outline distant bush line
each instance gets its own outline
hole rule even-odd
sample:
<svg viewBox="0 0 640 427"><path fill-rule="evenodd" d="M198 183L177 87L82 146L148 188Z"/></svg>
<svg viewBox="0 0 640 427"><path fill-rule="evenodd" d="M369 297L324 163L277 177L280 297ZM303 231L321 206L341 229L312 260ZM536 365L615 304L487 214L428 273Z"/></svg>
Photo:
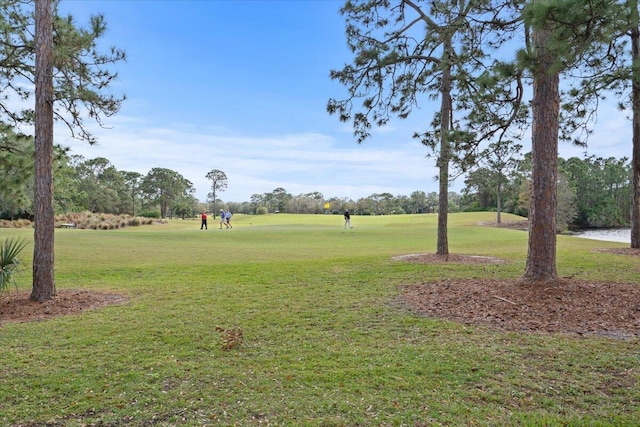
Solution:
<svg viewBox="0 0 640 427"><path fill-rule="evenodd" d="M63 228L72 227L78 229L111 230L134 226L149 225L156 223L166 223L166 220L162 220L137 216L84 212L75 212L55 216L55 228ZM34 223L28 219L18 219L16 220L0 220L0 228L28 228L33 227Z"/></svg>

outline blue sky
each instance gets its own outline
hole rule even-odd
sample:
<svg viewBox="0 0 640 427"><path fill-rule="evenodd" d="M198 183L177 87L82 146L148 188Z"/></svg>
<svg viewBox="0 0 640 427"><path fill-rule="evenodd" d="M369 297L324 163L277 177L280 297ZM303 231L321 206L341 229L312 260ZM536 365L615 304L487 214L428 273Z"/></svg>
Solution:
<svg viewBox="0 0 640 427"><path fill-rule="evenodd" d="M126 93L127 99L118 115L104 120L109 129L92 128L100 143L93 146L71 139L65 128L57 127L55 141L88 158L105 157L119 170L146 173L154 167L172 168L194 183L198 200L206 200L210 184L204 175L213 168L225 171L229 186L220 196L223 201L247 202L252 194L270 192L279 187L294 195L318 191L326 197L346 197L354 199L384 192L396 195L408 195L417 190L428 192L437 191L437 170L425 147L411 137L414 131L424 131L438 105L426 103L407 120L394 120L383 129L374 129L370 139L359 145L354 139L351 127L325 112L328 98L344 98L345 88L329 79L329 72L351 61L344 32L345 24L339 10L344 1L338 0L61 0L61 12L73 14L79 24L85 24L89 15L100 13L105 16L108 30L103 42L105 46L116 46L127 51L127 61L116 66L120 78L113 84L113 93ZM630 124L623 114L608 109L601 111L598 125L590 140L589 154L619 157L631 155ZM584 150L561 145L560 156L583 156ZM460 177L452 186L452 191L459 191L463 184Z"/></svg>

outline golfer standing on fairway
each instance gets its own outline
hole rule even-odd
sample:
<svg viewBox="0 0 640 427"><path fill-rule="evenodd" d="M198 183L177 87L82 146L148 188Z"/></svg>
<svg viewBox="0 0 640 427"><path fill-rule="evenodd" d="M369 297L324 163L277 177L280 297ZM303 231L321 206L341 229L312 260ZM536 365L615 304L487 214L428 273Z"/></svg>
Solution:
<svg viewBox="0 0 640 427"><path fill-rule="evenodd" d="M344 225L344 229L346 229L347 225L348 225L351 230L353 228L350 222L350 214L348 210L347 209L344 213L344 217L345 221Z"/></svg>
<svg viewBox="0 0 640 427"><path fill-rule="evenodd" d="M226 222L225 213L223 209L220 209L220 228L221 230L224 224L226 227Z"/></svg>
<svg viewBox="0 0 640 427"><path fill-rule="evenodd" d="M201 227L200 229L202 230L204 226L205 231L207 228L207 216L205 212L204 211L201 215Z"/></svg>

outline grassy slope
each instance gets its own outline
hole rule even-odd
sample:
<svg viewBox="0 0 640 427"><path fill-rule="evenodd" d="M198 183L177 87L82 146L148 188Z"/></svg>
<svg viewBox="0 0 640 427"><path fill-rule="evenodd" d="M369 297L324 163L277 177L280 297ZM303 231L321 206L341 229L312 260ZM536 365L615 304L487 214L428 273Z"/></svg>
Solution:
<svg viewBox="0 0 640 427"><path fill-rule="evenodd" d="M199 221L175 221L167 225L139 227L110 231L56 229L56 281L58 288L88 288L124 292L132 297L128 304L45 322L3 325L0 332L3 363L0 372L0 424L101 425L270 425L553 425L640 425L639 351L637 342L495 332L412 315L397 304L398 285L454 277L519 277L523 272L527 248L526 232L477 226L479 221L493 221L493 214L451 214L449 240L450 252L496 256L511 261L497 266L425 266L391 261L391 255L435 252L436 215L372 217L353 217L354 230L342 230L342 216L234 216L234 230L218 230L213 218L208 231L199 231ZM637 259L594 252L594 248L624 246L561 236L557 239L559 275L640 283ZM246 342L235 350L223 351L215 326L243 328ZM0 239L20 234L30 239L32 231L2 229ZM29 265L19 280L21 288L30 288Z"/></svg>

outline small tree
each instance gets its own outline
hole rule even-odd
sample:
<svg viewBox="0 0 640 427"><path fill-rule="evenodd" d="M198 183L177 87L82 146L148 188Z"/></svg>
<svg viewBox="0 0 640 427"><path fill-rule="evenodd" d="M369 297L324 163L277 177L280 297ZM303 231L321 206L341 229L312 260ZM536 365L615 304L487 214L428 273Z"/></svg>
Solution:
<svg viewBox="0 0 640 427"><path fill-rule="evenodd" d="M136 216L136 203L137 197L140 192L140 183L142 176L139 172L121 172L131 198L132 216Z"/></svg>
<svg viewBox="0 0 640 427"><path fill-rule="evenodd" d="M177 172L166 168L153 168L141 181L140 187L150 203L157 204L160 208L160 214L161 218L167 217L170 208L175 208L176 204L184 197L191 195L193 191L193 187L192 183Z"/></svg>
<svg viewBox="0 0 640 427"><path fill-rule="evenodd" d="M495 188L496 200L496 223L501 225L502 195L503 185L507 183L507 174L516 167L518 161L516 157L522 148L520 144L515 144L510 141L492 143L481 155L481 159L487 166L492 176Z"/></svg>
<svg viewBox="0 0 640 427"><path fill-rule="evenodd" d="M278 211L278 212L282 213L286 211L286 206L289 200L291 200L293 196L289 193L283 188L279 187L279 188L274 189L272 193L271 192L273 202L275 203L275 207L274 211Z"/></svg>
<svg viewBox="0 0 640 427"><path fill-rule="evenodd" d="M220 170L214 169L206 174L206 178L211 181L211 193L209 193L208 198L213 201L213 214L215 219L217 211L216 206L216 201L218 193L223 192L227 188L228 184L228 180L226 174Z"/></svg>

